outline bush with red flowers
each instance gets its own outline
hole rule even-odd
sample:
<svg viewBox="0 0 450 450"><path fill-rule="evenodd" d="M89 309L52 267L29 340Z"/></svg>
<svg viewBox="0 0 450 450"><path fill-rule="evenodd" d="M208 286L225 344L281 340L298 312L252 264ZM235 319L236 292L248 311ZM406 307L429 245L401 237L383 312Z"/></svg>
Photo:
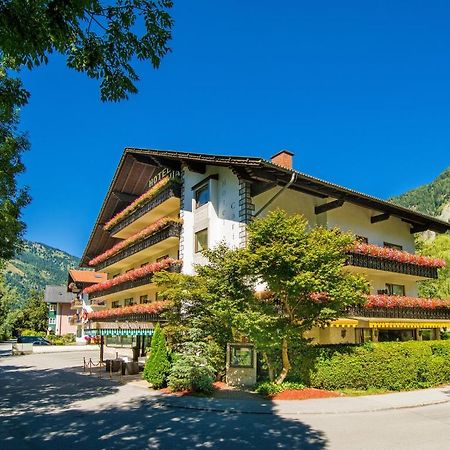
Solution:
<svg viewBox="0 0 450 450"><path fill-rule="evenodd" d="M135 269L101 283L95 284L84 289L83 293L89 294L95 292L103 291L108 289L112 287L123 283L129 281L133 281L144 277L156 272L167 269L171 266L181 265L181 260L177 260L172 258L167 258L161 261L147 264L142 267Z"/></svg>
<svg viewBox="0 0 450 450"><path fill-rule="evenodd" d="M414 264L419 266L443 268L446 263L444 259L436 258L413 254L400 250L395 249L388 247L382 247L371 244L357 242L349 252L352 253L362 254L386 259L402 263Z"/></svg>

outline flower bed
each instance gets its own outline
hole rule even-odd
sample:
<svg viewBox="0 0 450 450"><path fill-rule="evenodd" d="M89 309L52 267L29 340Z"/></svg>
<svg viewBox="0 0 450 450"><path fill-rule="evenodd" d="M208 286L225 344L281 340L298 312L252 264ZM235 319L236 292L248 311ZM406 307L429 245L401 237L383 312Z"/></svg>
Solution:
<svg viewBox="0 0 450 450"><path fill-rule="evenodd" d="M390 295L380 294L382 295L368 295L364 307L367 308L422 308L427 309L450 308L450 300L432 299L413 297Z"/></svg>
<svg viewBox="0 0 450 450"><path fill-rule="evenodd" d="M151 188L131 203L124 209L114 216L105 224L103 229L107 231L114 227L115 225L129 215L144 203L156 196L164 188L171 182L180 182L176 179L166 177L161 180L157 183Z"/></svg>
<svg viewBox="0 0 450 450"><path fill-rule="evenodd" d="M413 254L403 251L387 247L381 247L371 244L361 243L357 242L352 248L350 252L353 253L362 254L370 256L383 258L397 262L413 264L420 266L441 268L445 266L446 263L444 259L435 258Z"/></svg>
<svg viewBox="0 0 450 450"><path fill-rule="evenodd" d="M89 261L89 266L94 266L106 260L112 256L118 253L122 250L136 243L141 241L160 230L169 224L180 224L182 220L175 218L165 217L150 225L139 232L124 240L118 243L106 251Z"/></svg>
<svg viewBox="0 0 450 450"><path fill-rule="evenodd" d="M159 313L164 310L168 303L167 301L156 301L151 303L128 306L100 311L93 312L88 315L89 320L96 320L116 317L134 314L155 314Z"/></svg>
<svg viewBox="0 0 450 450"><path fill-rule="evenodd" d="M139 279L158 271L164 270L173 265L181 264L181 261L170 258L167 258L159 262L149 263L142 267L135 269L111 279L104 282L93 285L88 287L84 289L83 293L89 294L94 292L103 291L120 284L125 282Z"/></svg>

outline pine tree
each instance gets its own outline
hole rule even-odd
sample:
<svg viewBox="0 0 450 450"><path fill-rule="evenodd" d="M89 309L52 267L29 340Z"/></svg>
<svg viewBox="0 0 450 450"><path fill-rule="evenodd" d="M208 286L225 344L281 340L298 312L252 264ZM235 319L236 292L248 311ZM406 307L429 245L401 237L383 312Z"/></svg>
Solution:
<svg viewBox="0 0 450 450"><path fill-rule="evenodd" d="M170 370L170 364L168 352L166 344L165 335L159 324L157 324L151 341L150 354L146 362L143 374L143 378L149 382L154 388L158 389L165 386L168 374Z"/></svg>

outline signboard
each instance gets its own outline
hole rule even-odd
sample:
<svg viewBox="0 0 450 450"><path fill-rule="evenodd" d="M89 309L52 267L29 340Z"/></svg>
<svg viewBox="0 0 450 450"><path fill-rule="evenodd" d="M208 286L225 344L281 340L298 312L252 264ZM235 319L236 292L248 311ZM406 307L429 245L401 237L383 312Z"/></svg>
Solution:
<svg viewBox="0 0 450 450"><path fill-rule="evenodd" d="M156 175L150 179L148 183L148 187L151 188L157 183L164 178L168 177L171 178L180 178L181 176L181 172L179 171L174 170L166 168L164 168Z"/></svg>

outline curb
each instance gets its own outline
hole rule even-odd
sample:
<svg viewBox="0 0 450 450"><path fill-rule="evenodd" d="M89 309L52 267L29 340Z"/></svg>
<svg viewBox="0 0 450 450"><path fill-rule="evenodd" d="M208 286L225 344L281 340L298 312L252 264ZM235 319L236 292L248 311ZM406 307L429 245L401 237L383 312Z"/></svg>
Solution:
<svg viewBox="0 0 450 450"><path fill-rule="evenodd" d="M385 407L352 410L318 411L284 411L282 408L276 407L269 411L260 411L247 409L242 409L231 407L200 406L176 404L169 399L159 398L156 399L156 403L161 406L171 407L177 409L224 413L229 414L241 414L264 415L277 415L279 414L292 416L309 415L326 415L349 414L371 413L396 410L415 409L430 406L450 403L450 399L440 401L428 402L412 405ZM289 400L284 401L289 402Z"/></svg>

